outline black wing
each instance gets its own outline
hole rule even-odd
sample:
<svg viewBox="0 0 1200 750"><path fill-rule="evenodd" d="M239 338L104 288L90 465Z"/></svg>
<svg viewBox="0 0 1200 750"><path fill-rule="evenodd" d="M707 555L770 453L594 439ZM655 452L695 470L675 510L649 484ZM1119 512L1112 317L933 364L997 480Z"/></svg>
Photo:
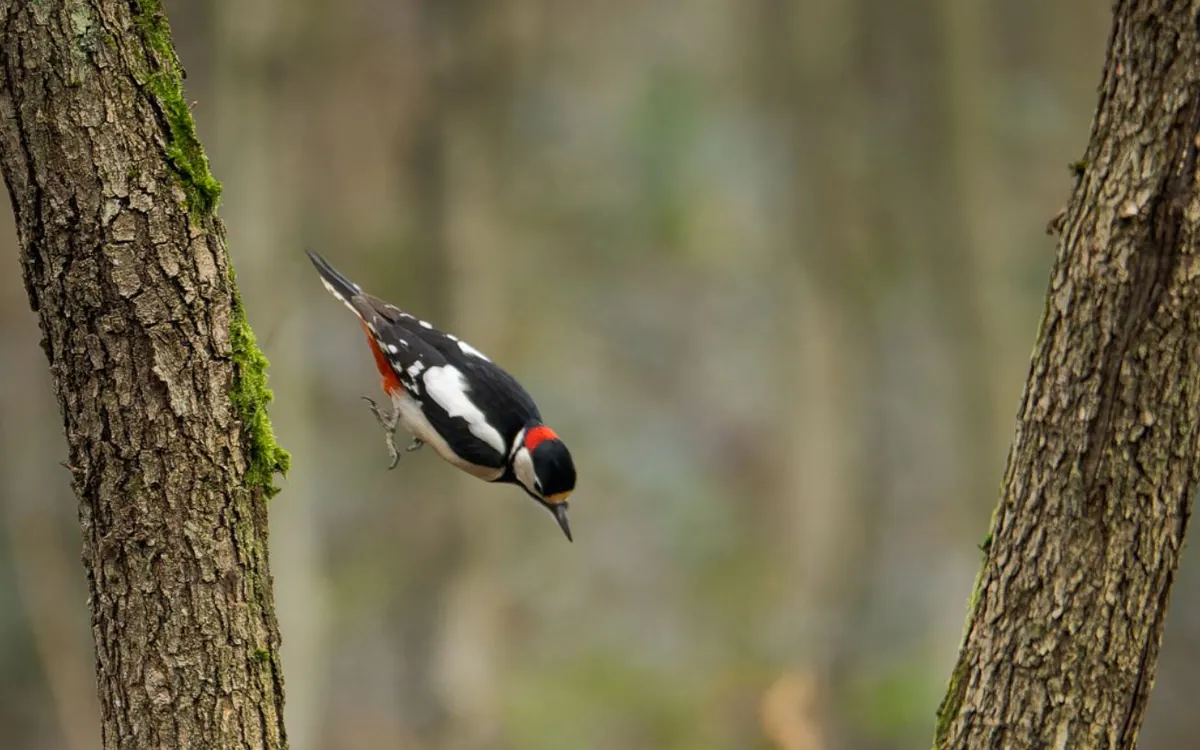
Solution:
<svg viewBox="0 0 1200 750"><path fill-rule="evenodd" d="M540 413L534 401L516 379L473 347L388 303L365 294L355 299L354 306L368 323L401 383L412 396L420 402L424 414L434 429L441 434L462 458L476 465L499 469L507 464L507 449L520 431L532 420L540 421ZM430 395L426 378L434 368L452 368L461 374L464 385L463 394L482 416L483 420L450 414L445 405ZM500 445L494 444L497 435Z"/></svg>
<svg viewBox="0 0 1200 750"><path fill-rule="evenodd" d="M402 385L411 395L418 398L422 396L421 376L429 367L446 365L446 359L438 350L419 337L413 335L404 327L397 324L394 313L400 313L397 308L369 295L359 295L350 299L349 303L362 319Z"/></svg>
<svg viewBox="0 0 1200 750"><path fill-rule="evenodd" d="M409 338L420 339L434 349L444 360L464 373L473 388L476 403L485 413L498 419L512 417L504 427L508 428L519 419L519 423L506 432L511 438L531 419L540 420L540 413L533 399L513 376L471 345L456 336L442 332L429 323L384 303L394 317L395 324L404 329Z"/></svg>

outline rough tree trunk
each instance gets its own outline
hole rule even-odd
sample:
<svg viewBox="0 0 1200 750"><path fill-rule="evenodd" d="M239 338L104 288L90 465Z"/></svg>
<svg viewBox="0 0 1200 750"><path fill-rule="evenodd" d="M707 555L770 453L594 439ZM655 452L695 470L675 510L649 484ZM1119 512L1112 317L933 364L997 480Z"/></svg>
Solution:
<svg viewBox="0 0 1200 750"><path fill-rule="evenodd" d="M1197 482L1197 409L1200 404L1200 258L1197 253L1200 206L1196 175L1200 114L1200 46L1196 4L1153 0L1118 1L1090 143L1068 211L1003 486L968 618L963 645L938 717L935 748L1133 748L1153 679L1169 596Z"/></svg>
<svg viewBox="0 0 1200 750"><path fill-rule="evenodd" d="M220 193L194 131L165 19L157 0L0 0L0 165L12 198L27 290L40 322L69 445L68 468L79 496L105 748L278 748L286 745L282 719L283 690L266 548L266 501L273 493L273 474L286 469L287 455L275 445L266 415L265 361L257 349L238 299L215 206Z"/></svg>

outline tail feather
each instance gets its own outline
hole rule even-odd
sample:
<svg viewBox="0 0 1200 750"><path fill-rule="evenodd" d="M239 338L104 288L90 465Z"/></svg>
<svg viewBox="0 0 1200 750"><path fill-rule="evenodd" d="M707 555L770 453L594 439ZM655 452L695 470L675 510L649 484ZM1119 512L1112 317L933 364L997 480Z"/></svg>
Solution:
<svg viewBox="0 0 1200 750"><path fill-rule="evenodd" d="M363 296L362 289L339 272L322 257L312 250L306 250L307 254L319 273L323 284L330 293L345 304L351 310L361 317L360 313L355 307L353 303L354 298Z"/></svg>

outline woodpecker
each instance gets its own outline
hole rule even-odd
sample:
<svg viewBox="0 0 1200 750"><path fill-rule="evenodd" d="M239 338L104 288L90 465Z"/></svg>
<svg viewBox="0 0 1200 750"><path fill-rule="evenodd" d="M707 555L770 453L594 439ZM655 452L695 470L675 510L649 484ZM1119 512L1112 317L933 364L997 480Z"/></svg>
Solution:
<svg viewBox="0 0 1200 750"><path fill-rule="evenodd" d="M554 431L545 424L533 399L515 378L471 345L362 290L311 249L307 253L327 290L358 316L381 377L382 388L393 403L390 411L380 409L370 397L363 397L385 431L391 470L401 457L393 439L397 425L403 425L414 438L406 450L413 451L428 443L443 460L487 482L515 484L551 513L570 542L572 537L568 519L568 498L575 488L576 472L570 452Z"/></svg>

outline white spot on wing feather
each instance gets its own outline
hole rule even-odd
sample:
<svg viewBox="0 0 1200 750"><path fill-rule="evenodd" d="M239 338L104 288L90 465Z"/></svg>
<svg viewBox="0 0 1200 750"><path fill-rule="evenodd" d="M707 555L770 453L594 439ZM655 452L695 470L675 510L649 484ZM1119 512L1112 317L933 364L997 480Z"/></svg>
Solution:
<svg viewBox="0 0 1200 750"><path fill-rule="evenodd" d="M342 295L336 288L323 277L320 278L323 285L335 298L339 300L358 316L358 312L347 298Z"/></svg>
<svg viewBox="0 0 1200 750"><path fill-rule="evenodd" d="M412 378L416 379L425 368L425 364L419 360L410 365L406 370L407 374Z"/></svg>
<svg viewBox="0 0 1200 750"><path fill-rule="evenodd" d="M418 322L420 326L427 329L431 329L434 327L429 322L422 320Z"/></svg>
<svg viewBox="0 0 1200 750"><path fill-rule="evenodd" d="M474 356L487 361L491 360L469 344L463 341L458 341L459 348L466 354Z"/></svg>
<svg viewBox="0 0 1200 750"><path fill-rule="evenodd" d="M484 414L469 397L469 387L461 371L450 365L429 367L423 379L426 391L449 416L463 418L467 423L471 433L503 455L507 448L502 437L496 429L488 423Z"/></svg>

